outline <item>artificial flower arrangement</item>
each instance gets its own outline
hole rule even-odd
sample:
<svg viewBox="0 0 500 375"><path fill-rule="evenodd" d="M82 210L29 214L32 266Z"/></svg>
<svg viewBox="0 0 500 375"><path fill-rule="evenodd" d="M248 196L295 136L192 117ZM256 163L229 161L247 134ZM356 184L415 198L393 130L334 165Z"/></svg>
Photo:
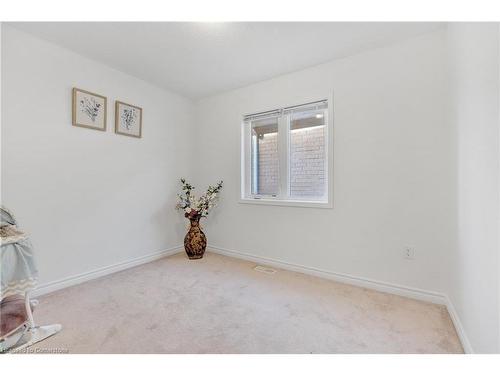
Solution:
<svg viewBox="0 0 500 375"><path fill-rule="evenodd" d="M182 192L178 194L179 201L176 206L177 209L184 211L184 216L190 220L190 228L184 239L184 247L189 259L202 259L205 252L207 244L207 239L200 227L199 222L202 217L206 217L217 202L219 193L222 188L223 182L222 180L214 186L209 186L206 193L198 198L193 194L194 187L183 179L181 179L182 187Z"/></svg>
<svg viewBox="0 0 500 375"><path fill-rule="evenodd" d="M182 187L182 192L178 194L179 201L175 207L179 210L183 210L186 218L193 219L209 216L208 215L211 210L217 203L220 191L223 185L223 181L218 182L214 187L209 185L206 193L198 198L195 195L193 191L195 188L183 178L181 179Z"/></svg>

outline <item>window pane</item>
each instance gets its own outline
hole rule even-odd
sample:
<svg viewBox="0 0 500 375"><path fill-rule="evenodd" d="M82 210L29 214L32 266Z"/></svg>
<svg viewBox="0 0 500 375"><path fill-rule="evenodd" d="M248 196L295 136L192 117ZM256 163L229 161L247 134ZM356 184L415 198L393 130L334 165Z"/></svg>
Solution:
<svg viewBox="0 0 500 375"><path fill-rule="evenodd" d="M295 112L290 113L290 196L294 198L323 198L326 193L326 166L325 159L326 155L325 128L325 110L313 110L309 111Z"/></svg>
<svg viewBox="0 0 500 375"><path fill-rule="evenodd" d="M279 191L279 170L278 147L278 118L274 117L255 121L252 121L252 134L251 163L252 169L251 173L252 189L252 194L257 195L277 195Z"/></svg>

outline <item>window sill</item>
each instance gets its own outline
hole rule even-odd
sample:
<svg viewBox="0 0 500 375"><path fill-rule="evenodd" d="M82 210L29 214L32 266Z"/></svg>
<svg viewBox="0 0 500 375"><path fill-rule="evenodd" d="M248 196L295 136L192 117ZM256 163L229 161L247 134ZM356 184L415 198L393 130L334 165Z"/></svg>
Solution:
<svg viewBox="0 0 500 375"><path fill-rule="evenodd" d="M261 198L257 199L253 198L240 198L239 203L244 204L268 205L277 206L305 207L308 208L333 208L332 203L321 201L314 201L292 200L285 200L277 199Z"/></svg>

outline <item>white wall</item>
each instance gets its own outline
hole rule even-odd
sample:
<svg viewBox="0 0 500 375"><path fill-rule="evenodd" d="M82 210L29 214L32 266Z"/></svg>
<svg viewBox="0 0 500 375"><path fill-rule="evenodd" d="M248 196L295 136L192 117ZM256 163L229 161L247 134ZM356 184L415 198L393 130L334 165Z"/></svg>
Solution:
<svg viewBox="0 0 500 375"><path fill-rule="evenodd" d="M499 34L498 24L468 24L460 23L450 25L449 32L451 94L451 120L457 132L457 184L458 188L457 203L457 241L456 252L450 257L453 275L450 297L456 309L474 352L499 352L499 317L498 258L499 244L498 240L499 188Z"/></svg>
<svg viewBox="0 0 500 375"><path fill-rule="evenodd" d="M404 42L283 76L199 101L196 114L198 147L195 185L204 185L222 178L226 182L220 207L205 224L210 245L305 266L440 292L448 290L447 264L454 236L454 213L455 197L453 132L446 119L445 30L441 30ZM323 98L334 91L334 209L325 209L238 204L240 173L240 126L242 115ZM404 245L416 246L416 259L410 262L402 257Z"/></svg>
<svg viewBox="0 0 500 375"><path fill-rule="evenodd" d="M41 284L149 254L181 244L185 229L183 216L174 210L175 193L179 186L178 178L189 174L190 154L184 145L191 136L193 106L190 101L108 67L4 25L2 40L2 147L2 203L14 211L23 228L30 233L37 252ZM75 86L108 96L108 131L102 132L71 126L71 89ZM120 100L141 106L143 110L143 139L114 135L114 100Z"/></svg>

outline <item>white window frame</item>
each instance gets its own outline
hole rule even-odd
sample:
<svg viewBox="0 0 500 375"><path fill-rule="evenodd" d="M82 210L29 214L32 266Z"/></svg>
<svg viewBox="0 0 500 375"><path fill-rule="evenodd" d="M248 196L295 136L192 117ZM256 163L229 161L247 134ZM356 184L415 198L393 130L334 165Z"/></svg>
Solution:
<svg viewBox="0 0 500 375"><path fill-rule="evenodd" d="M328 107L326 111L325 126L325 139L327 144L325 148L325 167L326 173L325 177L326 189L326 193L324 199L320 200L312 200L291 198L287 196L289 179L289 160L290 136L288 129L288 120L285 116L281 116L278 121L278 146L279 164L280 184L279 193L275 196L266 196L252 195L251 185L252 181L251 175L252 171L251 166L251 139L250 130L242 115L241 130L241 168L240 203L246 204L286 206L321 208L333 208L333 96L329 95L315 100L305 100L300 103L279 107L284 109L303 106L308 103L312 103L326 101ZM273 111L266 111L265 113Z"/></svg>

